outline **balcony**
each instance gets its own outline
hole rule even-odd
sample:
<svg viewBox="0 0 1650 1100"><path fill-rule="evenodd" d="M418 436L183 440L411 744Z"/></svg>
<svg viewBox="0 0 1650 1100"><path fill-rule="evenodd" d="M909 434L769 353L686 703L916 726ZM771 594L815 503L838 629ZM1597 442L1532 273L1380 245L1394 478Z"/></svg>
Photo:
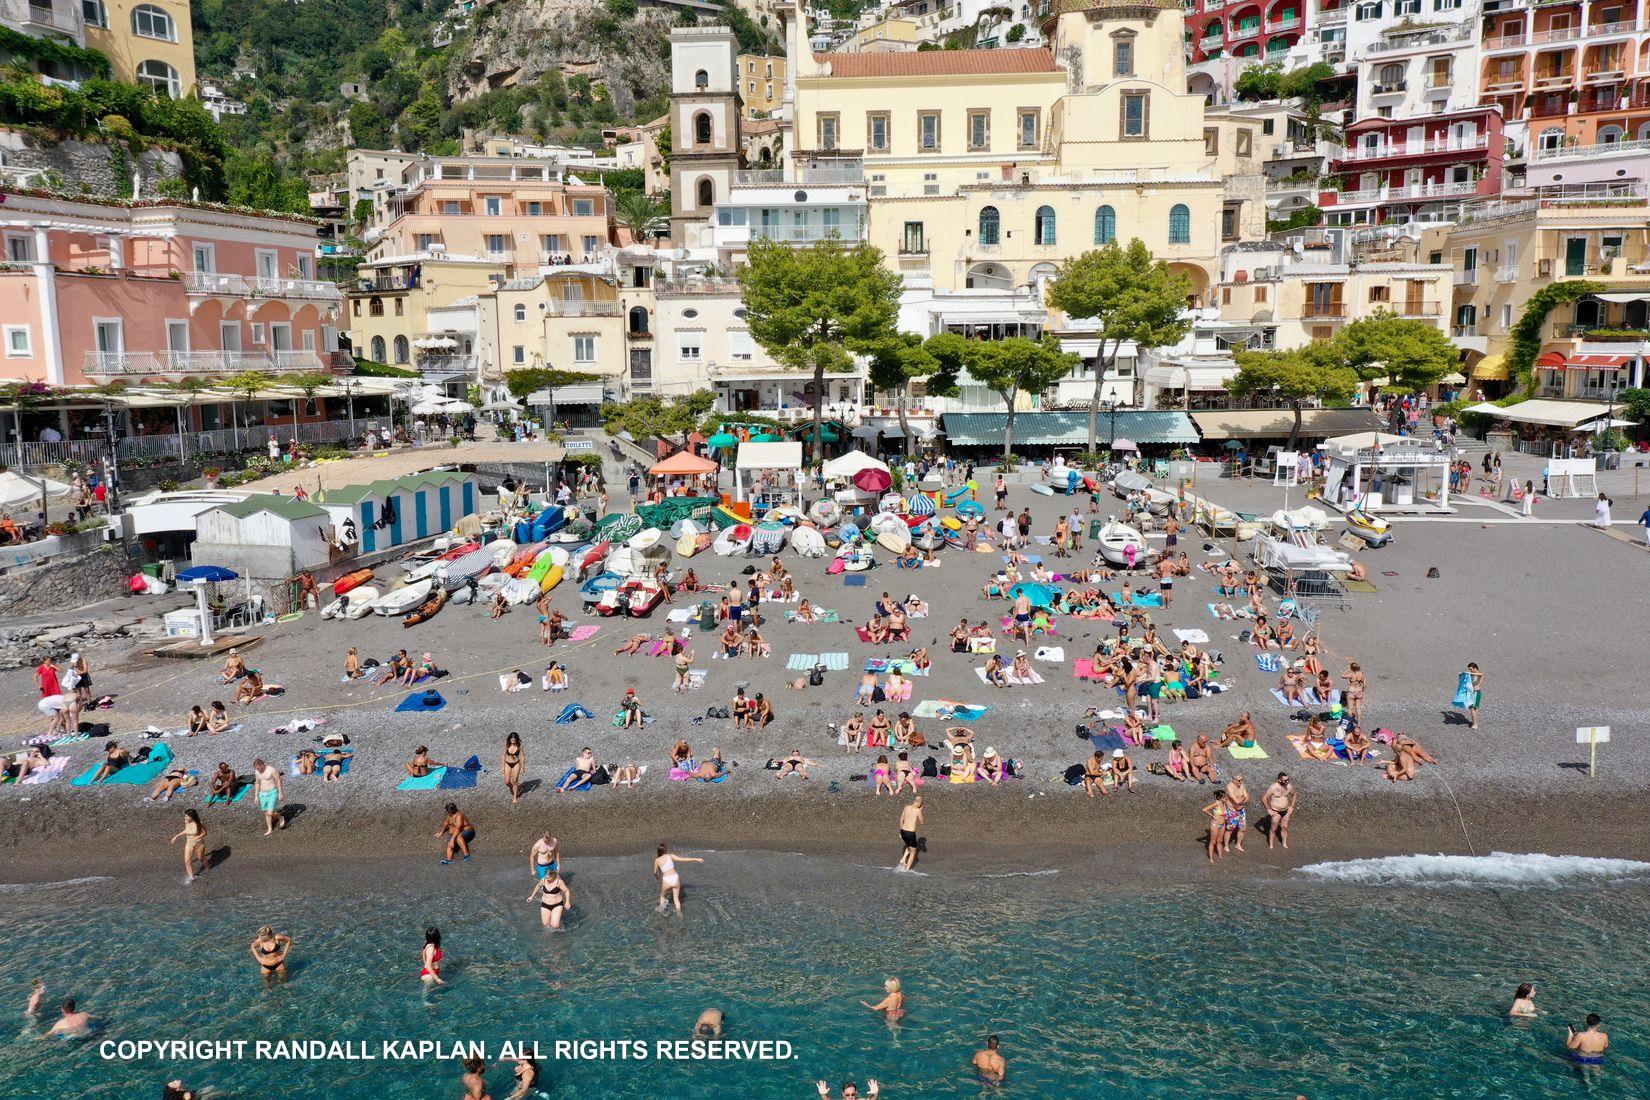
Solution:
<svg viewBox="0 0 1650 1100"><path fill-rule="evenodd" d="M247 371L271 373L305 373L322 371L326 368L317 352L308 350L266 352L212 351L198 352L125 352L121 353L87 352L83 364L83 372L88 376L108 379L153 376L222 376Z"/></svg>
<svg viewBox="0 0 1650 1100"><path fill-rule="evenodd" d="M1370 45L1365 52L1371 55L1401 51L1426 49L1436 46L1448 45L1469 40L1476 34L1476 26L1470 22L1456 27L1422 32L1399 32L1387 31L1388 38Z"/></svg>
<svg viewBox="0 0 1650 1100"><path fill-rule="evenodd" d="M1302 307L1302 320L1318 320L1341 319L1345 317L1345 306L1343 302L1314 303L1309 301Z"/></svg>
<svg viewBox="0 0 1650 1100"><path fill-rule="evenodd" d="M1338 192L1330 191L1322 193L1320 205L1345 206L1419 199L1435 199L1470 196L1477 193L1479 184L1476 180L1455 182L1439 182Z"/></svg>
<svg viewBox="0 0 1650 1100"><path fill-rule="evenodd" d="M1442 305L1437 302L1427 302L1405 301L1392 304L1390 308L1398 316L1411 319L1434 318L1442 316Z"/></svg>
<svg viewBox="0 0 1650 1100"><path fill-rule="evenodd" d="M422 355L417 359L416 368L423 377L432 381L449 381L463 379L472 379L477 377L478 356L473 355Z"/></svg>
<svg viewBox="0 0 1650 1100"><path fill-rule="evenodd" d="M1569 114L1573 105L1567 99L1559 99L1555 101L1531 103L1530 112L1532 118L1543 118L1564 117Z"/></svg>
<svg viewBox="0 0 1650 1100"><path fill-rule="evenodd" d="M343 295L337 285L330 282L297 278L271 278L212 272L191 271L182 273L181 280L188 295L212 297L245 297L340 301Z"/></svg>
<svg viewBox="0 0 1650 1100"><path fill-rule="evenodd" d="M1401 79L1394 81L1373 83L1371 90L1371 96L1381 96L1401 94L1407 91L1407 80Z"/></svg>
<svg viewBox="0 0 1650 1100"><path fill-rule="evenodd" d="M513 249L503 249L501 250L484 250L478 253L480 259L490 263L505 265L514 264L515 253Z"/></svg>
<svg viewBox="0 0 1650 1100"><path fill-rule="evenodd" d="M810 243L835 238L847 241L863 240L862 227L837 225L765 226L758 225L749 227L749 238L795 243ZM735 227L718 227L723 228L739 228Z"/></svg>
<svg viewBox="0 0 1650 1100"><path fill-rule="evenodd" d="M796 169L789 179L783 169L740 170L735 173L735 185L756 186L777 186L791 183L819 185L823 184L862 185L865 181L863 168L855 161L855 166L822 168L814 167Z"/></svg>
<svg viewBox="0 0 1650 1100"><path fill-rule="evenodd" d="M1292 16L1285 18L1267 22L1267 33L1278 33L1296 30L1301 26L1301 20L1299 16Z"/></svg>
<svg viewBox="0 0 1650 1100"><path fill-rule="evenodd" d="M1458 270L1454 272L1454 286L1476 286L1479 280L1477 267L1472 269Z"/></svg>
<svg viewBox="0 0 1650 1100"><path fill-rule="evenodd" d="M1494 281L1501 284L1513 283L1518 280L1518 270L1516 265L1509 265L1498 268L1494 274Z"/></svg>
<svg viewBox="0 0 1650 1100"><path fill-rule="evenodd" d="M1631 34L1637 30L1637 24L1632 20L1607 23L1599 23L1587 27L1585 36L1590 39Z"/></svg>
<svg viewBox="0 0 1650 1100"><path fill-rule="evenodd" d="M581 318L608 317L619 317L622 305L616 300L568 300L551 298L548 303L548 314L552 316Z"/></svg>
<svg viewBox="0 0 1650 1100"><path fill-rule="evenodd" d="M1451 332L1451 336L1458 339L1460 338L1473 337L1477 335L1477 324L1457 324L1452 326Z"/></svg>
<svg viewBox="0 0 1650 1100"><path fill-rule="evenodd" d="M1575 79L1575 71L1567 68L1555 70L1537 71L1535 75L1534 86L1538 89L1566 86L1572 84Z"/></svg>
<svg viewBox="0 0 1650 1100"><path fill-rule="evenodd" d="M1204 37L1199 40L1199 47L1206 52L1212 50L1221 48L1224 41L1224 34L1213 34Z"/></svg>
<svg viewBox="0 0 1650 1100"><path fill-rule="evenodd" d="M1323 9L1316 13L1313 18L1315 25L1320 26L1339 25L1345 23L1348 17L1348 9L1344 6L1335 8Z"/></svg>
<svg viewBox="0 0 1650 1100"><path fill-rule="evenodd" d="M62 34L76 40L81 35L83 25L81 19L77 17L78 4L73 0L63 0L59 3L48 2L40 3L30 0L26 4L8 5L7 17L16 17L23 24Z"/></svg>
<svg viewBox="0 0 1650 1100"><path fill-rule="evenodd" d="M1581 160L1599 157L1640 153L1650 153L1650 138L1619 141L1603 144L1568 146L1549 149L1537 149L1536 160L1544 163L1553 161L1570 160Z"/></svg>
<svg viewBox="0 0 1650 1100"><path fill-rule="evenodd" d="M1490 96L1510 94L1515 94L1523 90L1526 85L1525 75L1521 72L1505 75L1498 73L1493 76L1486 78L1483 86L1485 94Z"/></svg>
<svg viewBox="0 0 1650 1100"><path fill-rule="evenodd" d="M1390 145L1373 147L1355 147L1347 150L1343 159L1349 161L1368 161L1460 152L1465 153L1485 150L1488 146L1488 135L1478 135L1470 138L1437 138L1414 144Z"/></svg>
<svg viewBox="0 0 1650 1100"><path fill-rule="evenodd" d="M1227 38L1233 44L1257 37L1261 32L1261 25L1258 20L1253 23L1242 24L1229 28Z"/></svg>

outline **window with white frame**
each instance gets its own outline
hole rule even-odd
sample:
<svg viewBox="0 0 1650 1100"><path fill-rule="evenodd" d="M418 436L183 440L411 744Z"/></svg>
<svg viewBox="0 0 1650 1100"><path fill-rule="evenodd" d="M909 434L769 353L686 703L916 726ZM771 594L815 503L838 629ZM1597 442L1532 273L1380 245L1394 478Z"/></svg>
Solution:
<svg viewBox="0 0 1650 1100"><path fill-rule="evenodd" d="M250 324L250 333L251 343L255 346L262 346L265 342L265 325L261 322L254 322Z"/></svg>
<svg viewBox="0 0 1650 1100"><path fill-rule="evenodd" d="M588 364L596 361L597 337L593 334L580 334L573 337L573 358L575 362Z"/></svg>
<svg viewBox="0 0 1650 1100"><path fill-rule="evenodd" d="M163 61L155 60L145 60L138 65L136 72L137 82L146 86L158 93L174 99L181 98L182 94L181 80L176 69Z"/></svg>
<svg viewBox="0 0 1650 1100"><path fill-rule="evenodd" d="M750 362L754 356L754 345L752 335L747 331L730 331L728 335L731 360L741 362Z"/></svg>
<svg viewBox="0 0 1650 1100"><path fill-rule="evenodd" d="M498 196L488 196L484 198L484 210L486 215L491 216L500 216L502 213L502 198Z"/></svg>
<svg viewBox="0 0 1650 1100"><path fill-rule="evenodd" d="M5 238L7 260L16 263L29 263L35 260L33 245L33 239L29 236L8 234Z"/></svg>
<svg viewBox="0 0 1650 1100"><path fill-rule="evenodd" d="M515 322L520 323L527 321L527 308L525 304L515 304L513 312Z"/></svg>
<svg viewBox="0 0 1650 1100"><path fill-rule="evenodd" d="M102 0L82 0L83 23L88 26L105 29L109 27L107 8Z"/></svg>
<svg viewBox="0 0 1650 1100"><path fill-rule="evenodd" d="M175 23L170 15L160 8L149 4L139 4L132 12L132 32L141 37L174 42L178 40Z"/></svg>
<svg viewBox="0 0 1650 1100"><path fill-rule="evenodd" d="M28 325L5 325L4 330L4 335L6 354L7 358L23 358L32 357L32 345L30 329Z"/></svg>
<svg viewBox="0 0 1650 1100"><path fill-rule="evenodd" d="M517 365L524 364L526 360L525 345L514 345L512 348L512 362Z"/></svg>
<svg viewBox="0 0 1650 1100"><path fill-rule="evenodd" d="M577 198L572 201L572 213L576 216L593 216L595 212L595 201L590 198Z"/></svg>
<svg viewBox="0 0 1650 1100"><path fill-rule="evenodd" d="M695 332L679 333L678 340L679 355L680 359L698 361L701 357L701 346L702 334Z"/></svg>

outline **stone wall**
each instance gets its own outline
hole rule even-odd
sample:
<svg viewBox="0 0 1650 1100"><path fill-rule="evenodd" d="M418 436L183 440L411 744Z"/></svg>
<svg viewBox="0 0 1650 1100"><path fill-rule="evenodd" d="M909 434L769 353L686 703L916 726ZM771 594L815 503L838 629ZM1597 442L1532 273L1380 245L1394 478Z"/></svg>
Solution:
<svg viewBox="0 0 1650 1100"><path fill-rule="evenodd" d="M77 608L92 603L126 595L131 567L116 550L109 549L73 557L53 559L37 566L12 571L0 576L0 618L34 615Z"/></svg>
<svg viewBox="0 0 1650 1100"><path fill-rule="evenodd" d="M71 140L48 144L27 133L15 130L0 129L0 154L13 179L17 170L50 169L61 175L64 192L71 196L77 193L126 198L132 195L132 173L139 173L141 196L154 198L162 181L182 177L183 167L179 154L154 148L137 155L123 148L119 157L114 154L114 145ZM28 183L38 186L43 182L32 178ZM122 169L117 162L123 158L126 166Z"/></svg>

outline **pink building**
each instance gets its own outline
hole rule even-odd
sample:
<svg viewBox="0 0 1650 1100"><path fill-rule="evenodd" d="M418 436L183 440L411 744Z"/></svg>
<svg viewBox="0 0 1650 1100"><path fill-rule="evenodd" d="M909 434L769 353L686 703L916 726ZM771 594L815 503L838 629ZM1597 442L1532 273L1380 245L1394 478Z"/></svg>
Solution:
<svg viewBox="0 0 1650 1100"><path fill-rule="evenodd" d="M35 380L58 388L121 379L137 384L189 377L214 378L250 369L276 374L332 369L341 298L338 288L313 276L318 223L296 216L245 213L165 201L132 203L10 192L0 210L5 262L0 264L0 380Z"/></svg>

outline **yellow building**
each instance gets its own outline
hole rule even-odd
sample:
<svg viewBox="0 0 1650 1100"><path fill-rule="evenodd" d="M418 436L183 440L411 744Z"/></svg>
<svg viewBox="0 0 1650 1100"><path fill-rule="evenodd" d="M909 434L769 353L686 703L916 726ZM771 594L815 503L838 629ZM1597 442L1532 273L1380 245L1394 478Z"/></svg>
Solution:
<svg viewBox="0 0 1650 1100"><path fill-rule="evenodd" d="M360 266L355 283L346 289L346 323L352 347L357 354L372 360L411 369L425 369L424 358L440 358L440 369L430 369L432 375L474 374L475 361L455 364L445 348L440 356L426 356L416 343L422 336L440 328L429 319L431 311L443 309L491 288L501 278L499 266L473 258L450 258L428 255L392 257Z"/></svg>
<svg viewBox="0 0 1650 1100"><path fill-rule="evenodd" d="M500 381L506 372L527 368L548 368L577 371L617 379L625 372L626 356L625 309L615 278L581 272L569 271L506 282L480 296L477 309L478 333L477 349L483 383Z"/></svg>
<svg viewBox="0 0 1650 1100"><path fill-rule="evenodd" d="M739 77L739 91L746 119L759 119L771 117L782 105L786 75L786 61L784 57L740 53L737 58Z"/></svg>
<svg viewBox="0 0 1650 1100"><path fill-rule="evenodd" d="M835 50L838 53L915 51L918 43L918 26L914 19L899 17L890 17L855 32Z"/></svg>
<svg viewBox="0 0 1650 1100"><path fill-rule="evenodd" d="M814 164L836 159L862 164L870 200L870 237L907 276L926 276L938 292L1035 286L1062 261L1108 241L1137 238L1189 276L1200 299L1217 277L1222 245L1264 235L1263 156L1255 124L1224 116L1206 116L1202 97L1186 93L1182 8L1169 0L1117 3L1065 0L1045 28L1053 48L813 55L793 18L787 20L794 86L796 155Z"/></svg>
<svg viewBox="0 0 1650 1100"><path fill-rule="evenodd" d="M174 99L195 94L197 87L189 0L81 0L85 27L85 45L103 53L110 59L113 79L146 85Z"/></svg>

